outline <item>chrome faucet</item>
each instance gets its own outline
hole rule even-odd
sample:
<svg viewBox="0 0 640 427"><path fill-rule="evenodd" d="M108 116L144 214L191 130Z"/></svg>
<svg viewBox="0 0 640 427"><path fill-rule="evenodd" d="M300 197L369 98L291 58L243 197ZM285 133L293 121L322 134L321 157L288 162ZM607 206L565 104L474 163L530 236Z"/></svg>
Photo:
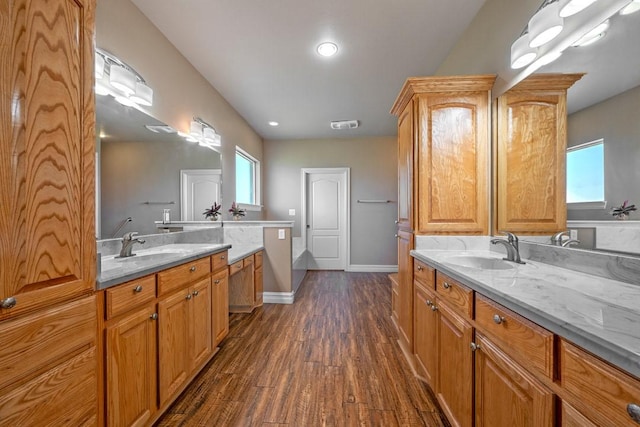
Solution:
<svg viewBox="0 0 640 427"><path fill-rule="evenodd" d="M551 237L551 242L553 245L560 246L564 246L563 241L563 237L565 236L569 237L569 232L567 231L562 231L555 234Z"/></svg>
<svg viewBox="0 0 640 427"><path fill-rule="evenodd" d="M507 236L507 240L501 239L491 239L491 244L501 244L506 247L507 252L507 256L504 260L512 261L521 264L526 264L521 259L519 252L519 246L518 239L516 235L510 232L500 231Z"/></svg>
<svg viewBox="0 0 640 427"><path fill-rule="evenodd" d="M577 244L581 243L580 240L576 239L569 239L565 241L561 244L562 247L566 247L571 245L573 244Z"/></svg>
<svg viewBox="0 0 640 427"><path fill-rule="evenodd" d="M137 232L129 232L125 233L122 239L122 246L119 257L130 257L136 255L132 253L132 248L134 243L144 244L145 240L137 238L134 239L134 236L138 234Z"/></svg>

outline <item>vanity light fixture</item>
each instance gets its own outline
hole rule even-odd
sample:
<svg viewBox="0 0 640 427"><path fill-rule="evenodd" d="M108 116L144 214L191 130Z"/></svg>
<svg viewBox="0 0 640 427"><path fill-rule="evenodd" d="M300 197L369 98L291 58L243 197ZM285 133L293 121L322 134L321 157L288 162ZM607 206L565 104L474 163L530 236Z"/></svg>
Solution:
<svg viewBox="0 0 640 427"><path fill-rule="evenodd" d="M511 45L511 69L519 69L532 63L537 57L537 49L529 46L529 35L526 31Z"/></svg>
<svg viewBox="0 0 640 427"><path fill-rule="evenodd" d="M634 0L626 6L620 11L620 15L628 15L636 12L640 10L640 0Z"/></svg>
<svg viewBox="0 0 640 427"><path fill-rule="evenodd" d="M603 37L608 29L610 25L609 18L587 33L575 43L572 45L575 47L582 47L587 46L592 44Z"/></svg>
<svg viewBox="0 0 640 427"><path fill-rule="evenodd" d="M190 129L189 133L178 132L178 135L183 137L189 142L197 142L201 146L209 148L217 152L216 147L221 146L221 137L210 124L198 117L194 117L190 124Z"/></svg>
<svg viewBox="0 0 640 427"><path fill-rule="evenodd" d="M536 66L541 67L545 65L547 65L561 57L563 53L562 51L553 51L544 55L536 61Z"/></svg>
<svg viewBox="0 0 640 427"><path fill-rule="evenodd" d="M580 12L585 9L592 4L598 0L560 0L560 5L559 16L565 18L571 16Z"/></svg>
<svg viewBox="0 0 640 427"><path fill-rule="evenodd" d="M112 54L102 49L96 48L95 72L96 78L95 93L102 96L111 95L120 103L127 106L151 106L153 101L153 89L147 85L146 81L134 69Z"/></svg>
<svg viewBox="0 0 640 427"><path fill-rule="evenodd" d="M539 47L549 42L555 38L561 33L564 26L564 19L559 16L559 1L546 1L542 6L530 20L528 24L529 38L529 46L533 48Z"/></svg>
<svg viewBox="0 0 640 427"><path fill-rule="evenodd" d="M338 50L338 46L334 43L330 42L324 42L317 46L317 52L322 56L328 57L332 56L336 54Z"/></svg>

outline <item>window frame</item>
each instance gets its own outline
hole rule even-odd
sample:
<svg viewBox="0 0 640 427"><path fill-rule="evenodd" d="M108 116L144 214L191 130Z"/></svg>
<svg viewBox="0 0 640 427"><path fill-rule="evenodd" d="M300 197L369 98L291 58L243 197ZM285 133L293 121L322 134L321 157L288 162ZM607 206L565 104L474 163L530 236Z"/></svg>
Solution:
<svg viewBox="0 0 640 427"><path fill-rule="evenodd" d="M248 211L261 211L263 207L261 204L261 194L260 190L261 186L261 176L260 161L239 146L235 146L234 166L236 166L236 179L237 177L237 156L239 155L248 161L253 165L253 177L254 199L254 204L242 203L236 203L239 207ZM237 201L237 178L234 199Z"/></svg>
<svg viewBox="0 0 640 427"><path fill-rule="evenodd" d="M603 153L603 161L602 165L603 171L603 200L583 202L575 202L571 203L567 201L566 204L568 210L581 210L606 209L607 205L605 194L604 195L606 189L605 184L606 177L604 173L605 164L604 153L604 138L600 138L584 143L575 145L567 148L566 153L567 156L571 152L589 148L598 145L602 145Z"/></svg>

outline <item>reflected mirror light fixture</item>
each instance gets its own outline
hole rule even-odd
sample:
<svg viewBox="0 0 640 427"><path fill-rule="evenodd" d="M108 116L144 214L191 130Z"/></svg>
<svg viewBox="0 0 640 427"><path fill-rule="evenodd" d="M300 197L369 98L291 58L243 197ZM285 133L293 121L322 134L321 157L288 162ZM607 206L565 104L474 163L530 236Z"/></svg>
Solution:
<svg viewBox="0 0 640 427"><path fill-rule="evenodd" d="M528 24L529 38L529 46L533 48L539 47L549 42L559 35L563 29L564 23L563 18L559 16L559 1L547 2L543 5L530 20Z"/></svg>
<svg viewBox="0 0 640 427"><path fill-rule="evenodd" d="M194 117L190 124L190 129L189 133L178 132L179 135L189 142L196 142L201 146L209 148L217 152L216 147L221 147L221 137L210 124L198 117Z"/></svg>
<svg viewBox="0 0 640 427"><path fill-rule="evenodd" d="M587 33L576 42L572 46L577 47L582 46L582 47L590 45L599 40L605 35L610 25L609 19L606 20Z"/></svg>
<svg viewBox="0 0 640 427"><path fill-rule="evenodd" d="M620 11L620 15L628 15L636 12L640 10L640 0L634 0L626 6Z"/></svg>
<svg viewBox="0 0 640 427"><path fill-rule="evenodd" d="M555 51L553 52L547 53L547 54L543 56L536 62L536 66L541 67L545 65L549 64L554 61L561 57L563 53L562 51Z"/></svg>
<svg viewBox="0 0 640 427"><path fill-rule="evenodd" d="M109 95L113 96L120 104L127 106L151 106L153 102L153 89L147 85L146 81L134 69L112 54L97 47L96 51L95 70L96 80L95 93L102 96Z"/></svg>
<svg viewBox="0 0 640 427"><path fill-rule="evenodd" d="M325 42L318 45L317 50L318 54L322 56L328 57L332 56L336 54L338 50L338 46L334 43L330 42Z"/></svg>
<svg viewBox="0 0 640 427"><path fill-rule="evenodd" d="M585 9L592 4L598 0L560 0L560 4L559 17L565 18L576 14L580 12Z"/></svg>
<svg viewBox="0 0 640 427"><path fill-rule="evenodd" d="M512 44L511 49L511 69L519 69L523 67L532 63L537 57L537 49L529 47L529 34L525 32Z"/></svg>

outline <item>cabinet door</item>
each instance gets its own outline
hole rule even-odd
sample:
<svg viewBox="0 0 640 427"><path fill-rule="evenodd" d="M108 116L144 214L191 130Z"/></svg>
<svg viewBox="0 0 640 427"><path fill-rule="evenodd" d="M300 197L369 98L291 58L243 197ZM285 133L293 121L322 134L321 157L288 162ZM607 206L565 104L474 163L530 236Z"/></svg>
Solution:
<svg viewBox="0 0 640 427"><path fill-rule="evenodd" d="M490 340L478 333L476 339L479 348L475 353L475 411L476 427L510 427L514 426L527 427L552 427L554 420L554 395L530 374L500 350Z"/></svg>
<svg viewBox="0 0 640 427"><path fill-rule="evenodd" d="M435 377L437 366L437 339L438 319L437 310L433 310L432 307L435 303L435 293L424 288L417 283L419 282L414 282L415 291L414 296L414 350L416 358L418 372L433 389L436 386Z"/></svg>
<svg viewBox="0 0 640 427"><path fill-rule="evenodd" d="M412 204L413 196L413 149L414 145L413 122L413 102L410 101L398 118L398 227L405 230L412 230L413 226L413 208Z"/></svg>
<svg viewBox="0 0 640 427"><path fill-rule="evenodd" d="M159 338L158 344L159 362L159 389L160 405L167 401L183 383L189 375L191 365L190 360L189 319L189 304L192 297L189 288L180 290L160 301L158 305L158 316Z"/></svg>
<svg viewBox="0 0 640 427"><path fill-rule="evenodd" d="M488 91L459 93L434 93L417 97L417 129L418 129L415 190L415 198L417 205L417 215L416 234L449 234L453 233L488 234L488 144L489 138Z"/></svg>
<svg viewBox="0 0 640 427"><path fill-rule="evenodd" d="M263 306L263 267L261 266L255 269L254 274L254 280L255 302L255 306Z"/></svg>
<svg viewBox="0 0 640 427"><path fill-rule="evenodd" d="M2 3L2 31L0 77L0 186L0 304L0 318L67 300L72 296L91 291L95 285L95 254L94 181L95 129L93 84L94 0L52 0L44 2L37 0L6 0Z"/></svg>
<svg viewBox="0 0 640 427"><path fill-rule="evenodd" d="M597 427L597 425L589 420L581 413L576 409L565 401L561 401L561 418L560 427Z"/></svg>
<svg viewBox="0 0 640 427"><path fill-rule="evenodd" d="M413 258L409 255L413 247L413 236L411 233L398 230L398 297L399 301L398 308L398 323L400 335L400 343L408 358L413 353Z"/></svg>
<svg viewBox="0 0 640 427"><path fill-rule="evenodd" d="M107 424L114 427L121 426L141 426L147 424L155 411L157 403L157 356L156 347L157 323L154 318L155 306L150 306L137 311L107 328L106 350L107 390Z"/></svg>
<svg viewBox="0 0 640 427"><path fill-rule="evenodd" d="M444 304L441 300L437 300L437 306L439 313L438 344L438 370L436 379L437 385L436 390L437 398L445 414L453 426L468 427L472 426L473 378L473 353L470 348L473 337L473 329L471 325Z"/></svg>
<svg viewBox="0 0 640 427"><path fill-rule="evenodd" d="M192 370L198 367L212 354L213 346L212 317L212 290L211 277L206 278L191 287L192 298L189 309L191 320L190 324L192 340L191 350L192 352L191 362L192 362L191 368Z"/></svg>
<svg viewBox="0 0 640 427"><path fill-rule="evenodd" d="M228 286L228 278L227 271L225 270L217 274L212 277L213 295L213 328L216 346L226 337L229 331L229 309Z"/></svg>

